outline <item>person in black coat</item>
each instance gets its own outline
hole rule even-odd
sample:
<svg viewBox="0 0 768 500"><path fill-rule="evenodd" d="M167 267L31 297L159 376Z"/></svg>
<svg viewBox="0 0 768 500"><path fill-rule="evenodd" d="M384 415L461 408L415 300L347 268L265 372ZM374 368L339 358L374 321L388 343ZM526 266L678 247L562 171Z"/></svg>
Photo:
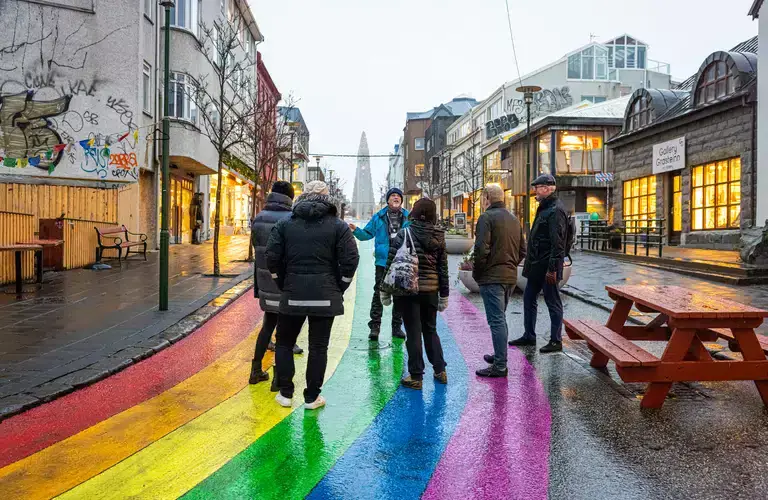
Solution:
<svg viewBox="0 0 768 500"><path fill-rule="evenodd" d="M357 246L350 229L337 215L337 210L323 181L313 181L307 184L304 193L297 198L290 218L280 221L274 228L267 243L266 260L271 275L281 290L277 331L276 365L279 393L276 398L279 404L289 408L292 404L295 368L291 350L306 320L309 322L309 357L306 375L307 387L304 392L305 409L316 409L325 405L325 400L320 394L327 363L327 353L334 317L344 314L343 293L351 284L359 262Z"/></svg>
<svg viewBox="0 0 768 500"><path fill-rule="evenodd" d="M409 242L412 241L418 257L418 295L394 296L394 307L398 309L402 315L406 333L406 346L408 353L408 365L409 375L400 382L403 386L414 389L422 389L425 366L422 351L422 337L428 360L433 365L434 377L440 383L447 383L446 363L436 325L438 311L443 311L448 307L449 287L449 279L444 230L436 227L437 215L435 203L424 197L416 202L410 215L411 225L401 230L390 245L387 267L388 273L398 250L406 239L406 231L410 232ZM381 291L382 303L387 306L392 304L392 296L388 290Z"/></svg>
<svg viewBox="0 0 768 500"><path fill-rule="evenodd" d="M293 185L284 181L278 181L272 186L272 190L268 196L263 210L254 217L251 229L251 243L255 250L254 283L254 296L259 299L261 309L265 312L262 325L256 344L249 380L250 385L269 380L269 374L262 369L263 358L271 343L271 337L275 330L278 320L280 292L267 267L266 258L266 245L273 227L279 221L291 216L294 193ZM300 354L304 352L297 345L293 349L294 354Z"/></svg>
<svg viewBox="0 0 768 500"><path fill-rule="evenodd" d="M551 322L550 342L539 350L543 353L562 352L562 331L563 309L558 284L562 277L566 248L568 216L562 203L557 197L555 178L547 173L536 178L532 184L536 191L536 198L539 204L528 241L528 246L522 275L528 279L524 294L524 335L508 344L515 346L536 346L536 334L535 330L537 314L538 296L543 291Z"/></svg>

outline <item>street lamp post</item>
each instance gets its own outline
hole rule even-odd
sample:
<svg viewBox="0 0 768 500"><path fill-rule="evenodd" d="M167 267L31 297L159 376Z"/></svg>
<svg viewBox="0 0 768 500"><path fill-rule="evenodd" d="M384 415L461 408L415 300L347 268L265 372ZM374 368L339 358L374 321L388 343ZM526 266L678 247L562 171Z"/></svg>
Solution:
<svg viewBox="0 0 768 500"><path fill-rule="evenodd" d="M294 137L295 133L293 132L291 133L290 154L290 168L289 181L292 185L293 181L293 177L294 159Z"/></svg>
<svg viewBox="0 0 768 500"><path fill-rule="evenodd" d="M450 150L448 153L448 217L449 223L451 222L452 210L452 198L453 200L452 191L452 153Z"/></svg>
<svg viewBox="0 0 768 500"><path fill-rule="evenodd" d="M541 91L541 87L530 85L516 88L516 91L524 94L524 101L526 105L527 121L526 131L527 141L526 170L526 179L525 184L526 194L524 212L525 221L524 226L528 235L530 231L530 196L531 188L530 184L531 180L531 138L530 134L531 112L530 112L533 99L534 93Z"/></svg>
<svg viewBox="0 0 768 500"><path fill-rule="evenodd" d="M169 181L169 131L170 127L169 114L169 97L170 75L169 63L170 55L170 9L175 7L175 0L160 0L160 5L165 9L164 56L164 81L162 135L162 187L161 204L162 208L161 217L159 271L159 311L168 311L169 279L169 244L170 236L169 232L170 204L168 187Z"/></svg>

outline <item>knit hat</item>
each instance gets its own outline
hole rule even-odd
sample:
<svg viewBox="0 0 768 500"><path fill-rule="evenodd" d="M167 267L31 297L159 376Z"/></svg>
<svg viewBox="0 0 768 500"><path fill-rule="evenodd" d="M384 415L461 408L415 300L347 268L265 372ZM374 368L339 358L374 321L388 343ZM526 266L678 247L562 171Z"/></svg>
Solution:
<svg viewBox="0 0 768 500"><path fill-rule="evenodd" d="M307 183L304 189L304 194L314 194L329 195L329 190L327 185L325 182L318 180Z"/></svg>
<svg viewBox="0 0 768 500"><path fill-rule="evenodd" d="M386 202L388 203L389 199L392 194L396 194L400 196L401 200L405 199L404 198L404 196L403 191L396 187L392 187L394 188L389 189L386 194Z"/></svg>
<svg viewBox="0 0 768 500"><path fill-rule="evenodd" d="M431 200L427 198L420 198L414 205L410 215L411 220L419 220L433 223L434 225L437 221L437 211L435 203Z"/></svg>
<svg viewBox="0 0 768 500"><path fill-rule="evenodd" d="M285 195L292 199L293 199L295 194L293 185L288 182L284 181L276 181L272 187L271 192Z"/></svg>

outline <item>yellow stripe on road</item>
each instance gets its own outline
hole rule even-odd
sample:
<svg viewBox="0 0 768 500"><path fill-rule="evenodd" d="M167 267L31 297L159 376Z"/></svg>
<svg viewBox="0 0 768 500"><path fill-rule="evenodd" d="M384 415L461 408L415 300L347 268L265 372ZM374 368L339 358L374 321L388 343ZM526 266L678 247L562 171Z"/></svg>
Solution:
<svg viewBox="0 0 768 500"><path fill-rule="evenodd" d="M92 499L148 497L157 498L177 498L208 477L303 404L302 392L305 386L304 374L306 367L306 356L297 367L294 403L292 408L282 408L274 400L274 393L269 392L269 384L262 384L242 390L236 395L106 471L64 494L61 498ZM325 380L332 376L348 346L351 333L357 282L353 282L346 294L345 302L353 305L346 308L346 315L336 318L332 332Z"/></svg>
<svg viewBox="0 0 768 500"><path fill-rule="evenodd" d="M0 498L49 498L62 493L116 464L236 394L246 386L254 345L260 329L260 324L248 337L213 363L174 387L70 437L0 470ZM271 353L268 362L272 362Z"/></svg>

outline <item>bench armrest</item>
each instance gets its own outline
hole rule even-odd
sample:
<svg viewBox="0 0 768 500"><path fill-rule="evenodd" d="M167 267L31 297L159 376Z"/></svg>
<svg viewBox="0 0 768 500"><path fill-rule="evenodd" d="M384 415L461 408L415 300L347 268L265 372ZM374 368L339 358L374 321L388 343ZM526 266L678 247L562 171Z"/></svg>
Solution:
<svg viewBox="0 0 768 500"><path fill-rule="evenodd" d="M128 231L125 232L130 235L139 236L142 242L146 242L147 240L147 235L143 233L135 233Z"/></svg>
<svg viewBox="0 0 768 500"><path fill-rule="evenodd" d="M121 245L123 241L123 239L121 236L103 235L99 233L98 244L101 246L110 246L108 245L103 245L101 239L104 238L109 238L113 239L112 245L117 246Z"/></svg>

